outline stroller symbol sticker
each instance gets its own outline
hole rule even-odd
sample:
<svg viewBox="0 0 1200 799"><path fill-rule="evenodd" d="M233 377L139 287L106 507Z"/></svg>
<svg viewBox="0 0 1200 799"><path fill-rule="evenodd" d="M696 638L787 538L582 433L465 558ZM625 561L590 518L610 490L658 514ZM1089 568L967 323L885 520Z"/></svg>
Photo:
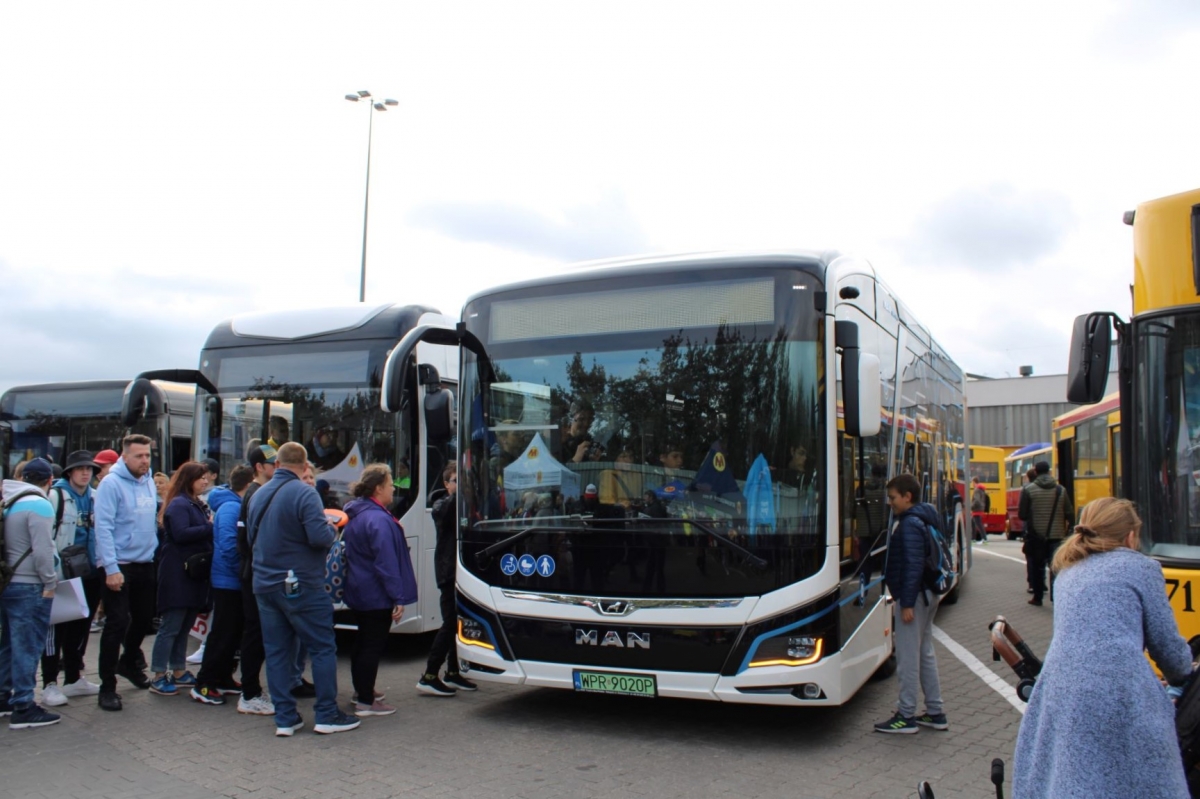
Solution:
<svg viewBox="0 0 1200 799"><path fill-rule="evenodd" d="M524 554L519 559L517 565L522 576L531 576L535 570L535 560L533 556L529 554Z"/></svg>

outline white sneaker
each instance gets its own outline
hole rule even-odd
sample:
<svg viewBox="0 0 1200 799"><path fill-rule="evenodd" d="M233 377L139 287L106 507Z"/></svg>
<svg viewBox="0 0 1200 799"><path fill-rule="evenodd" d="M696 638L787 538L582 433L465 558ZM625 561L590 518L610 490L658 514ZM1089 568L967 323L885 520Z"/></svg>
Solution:
<svg viewBox="0 0 1200 799"><path fill-rule="evenodd" d="M196 652L186 658L186 663L194 665L202 664L205 649L205 645L203 643L196 651Z"/></svg>
<svg viewBox="0 0 1200 799"><path fill-rule="evenodd" d="M251 699L239 698L237 705L238 712L244 714L271 716L275 714L275 709L273 703L264 695L262 695Z"/></svg>
<svg viewBox="0 0 1200 799"><path fill-rule="evenodd" d="M76 682L67 684L62 687L61 692L64 696L68 697L91 696L98 695L100 691L100 686L96 684L89 682L86 678L81 676Z"/></svg>
<svg viewBox="0 0 1200 799"><path fill-rule="evenodd" d="M45 706L54 707L68 704L68 698L65 696L56 683L51 683L43 689L42 696L42 702Z"/></svg>

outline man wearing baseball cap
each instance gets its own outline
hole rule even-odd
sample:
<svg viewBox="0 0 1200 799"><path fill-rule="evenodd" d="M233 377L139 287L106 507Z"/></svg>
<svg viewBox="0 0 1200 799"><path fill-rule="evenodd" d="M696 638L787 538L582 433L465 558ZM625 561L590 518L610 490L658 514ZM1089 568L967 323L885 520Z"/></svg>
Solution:
<svg viewBox="0 0 1200 799"><path fill-rule="evenodd" d="M0 649L0 716L10 716L9 727L15 729L46 726L60 722L60 716L43 709L34 702L36 667L49 628L50 610L58 579L53 542L53 512L45 494L53 475L51 464L43 458L35 458L26 463L22 476L23 482L8 479L3 481L5 551L0 554L13 569L12 579L0 596L0 626L4 632L5 646Z"/></svg>
<svg viewBox="0 0 1200 799"><path fill-rule="evenodd" d="M95 479L94 488L104 478L115 463L120 459L120 455L114 450L110 449L104 449L94 455L93 460L97 468Z"/></svg>

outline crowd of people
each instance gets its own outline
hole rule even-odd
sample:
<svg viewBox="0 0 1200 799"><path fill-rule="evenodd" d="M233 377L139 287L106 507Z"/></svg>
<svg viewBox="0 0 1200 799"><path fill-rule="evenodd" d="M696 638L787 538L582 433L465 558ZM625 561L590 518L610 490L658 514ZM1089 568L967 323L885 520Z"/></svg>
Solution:
<svg viewBox="0 0 1200 799"><path fill-rule="evenodd" d="M43 458L29 459L3 487L5 584L0 599L0 716L8 716L10 729L49 726L62 720L52 709L78 697L96 697L100 709L116 713L124 708L117 679L160 696L187 695L204 705L219 705L236 695L239 713L274 717L277 736L289 737L304 726L296 698L314 697L315 732L329 734L355 729L363 718L396 713L374 685L391 628L417 600L417 581L403 530L391 511L396 482L387 464L366 465L339 517L342 529L328 516L308 450L300 443L255 444L220 486L216 461L185 462L170 476L151 473L151 440L142 435L128 435L120 452L71 452L60 470ZM445 698L477 687L459 671L455 645L454 522L455 466L447 466L433 509L437 527L436 570L443 622L416 690ZM346 565L343 602L354 612L358 628L350 658L354 692L348 713L339 706L333 597L326 585L327 560L339 535ZM87 609L78 618L51 625L51 609L59 582L79 576ZM197 675L188 669L187 651L190 634L200 613L209 613L209 627ZM104 615L99 641L98 684L86 679L84 661L93 619L101 608ZM40 705L35 699L39 659L43 686ZM153 630L149 662L142 645ZM306 660L311 666L312 682L303 679Z"/></svg>

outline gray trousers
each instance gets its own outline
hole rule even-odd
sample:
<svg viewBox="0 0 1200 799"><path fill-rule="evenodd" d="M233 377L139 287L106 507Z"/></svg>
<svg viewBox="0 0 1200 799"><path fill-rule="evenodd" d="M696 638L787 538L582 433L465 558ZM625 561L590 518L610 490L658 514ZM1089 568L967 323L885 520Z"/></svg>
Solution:
<svg viewBox="0 0 1200 799"><path fill-rule="evenodd" d="M925 697L925 711L931 715L944 713L932 633L932 625L940 597L925 590L917 599L913 610L916 618L906 624L901 619L901 609L898 603L893 605L893 641L900 687L898 710L904 717L911 718L917 715L918 687Z"/></svg>

